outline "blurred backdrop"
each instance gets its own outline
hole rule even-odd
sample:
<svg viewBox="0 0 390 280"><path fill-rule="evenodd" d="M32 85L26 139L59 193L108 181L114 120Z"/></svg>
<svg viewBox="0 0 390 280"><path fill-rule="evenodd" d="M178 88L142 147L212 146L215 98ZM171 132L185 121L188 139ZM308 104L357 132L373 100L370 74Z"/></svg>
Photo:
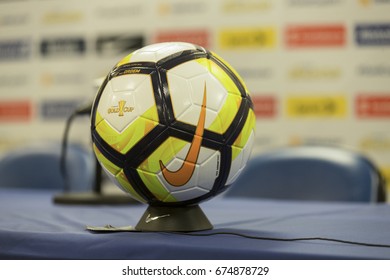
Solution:
<svg viewBox="0 0 390 280"><path fill-rule="evenodd" d="M324 144L339 145L362 151L376 162L390 182L390 0L203 0L95 1L24 0L14 1L0 0L0 152L28 142L61 139L66 119L75 108L91 102L96 92L95 79L106 75L115 63L128 53L147 44L165 41L186 41L201 45L217 53L230 63L242 76L251 92L257 117L257 131L254 154L285 145ZM89 143L89 120L85 116L73 126L70 138L74 141Z"/></svg>

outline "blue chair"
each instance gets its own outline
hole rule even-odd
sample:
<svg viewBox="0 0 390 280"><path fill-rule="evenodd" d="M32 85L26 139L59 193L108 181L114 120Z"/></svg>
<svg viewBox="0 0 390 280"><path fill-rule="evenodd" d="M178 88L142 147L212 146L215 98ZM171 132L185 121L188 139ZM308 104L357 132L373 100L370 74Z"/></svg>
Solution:
<svg viewBox="0 0 390 280"><path fill-rule="evenodd" d="M384 202L386 198L384 180L379 171L369 159L356 152L340 148L315 146L299 146L278 149L261 154L252 158L242 173L226 192L225 197L242 197L293 200L338 201L365 202Z"/></svg>
<svg viewBox="0 0 390 280"><path fill-rule="evenodd" d="M45 142L38 144L27 145L8 152L1 157L0 162L0 187L20 188L41 189L64 190L65 186L65 179L61 170L61 147L60 143ZM79 145L72 144L67 147L66 164L67 182L71 191L84 191L92 189L95 176L95 161L91 152Z"/></svg>

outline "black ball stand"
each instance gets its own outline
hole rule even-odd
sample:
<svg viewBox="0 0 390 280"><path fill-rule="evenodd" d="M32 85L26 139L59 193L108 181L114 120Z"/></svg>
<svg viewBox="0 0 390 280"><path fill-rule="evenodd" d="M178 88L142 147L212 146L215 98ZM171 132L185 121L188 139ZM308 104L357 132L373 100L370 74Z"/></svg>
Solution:
<svg viewBox="0 0 390 280"><path fill-rule="evenodd" d="M149 206L146 210L135 228L135 229L139 231L182 232L199 231L212 229L213 227L209 220L198 205L191 205L193 206L171 207L167 207Z"/></svg>

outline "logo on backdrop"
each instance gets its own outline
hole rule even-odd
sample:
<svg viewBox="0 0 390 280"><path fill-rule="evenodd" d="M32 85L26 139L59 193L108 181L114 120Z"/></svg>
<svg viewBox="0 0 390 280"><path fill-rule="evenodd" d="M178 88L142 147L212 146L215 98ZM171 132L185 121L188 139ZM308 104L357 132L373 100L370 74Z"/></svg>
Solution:
<svg viewBox="0 0 390 280"><path fill-rule="evenodd" d="M41 102L40 109L40 114L43 119L49 120L64 119L70 116L74 111L74 110L80 106L81 100L73 99L69 99L71 100L44 100Z"/></svg>
<svg viewBox="0 0 390 280"><path fill-rule="evenodd" d="M291 25L287 27L285 31L286 45L291 48L304 47L341 47L345 45L346 41L346 28L342 25L333 24L331 25Z"/></svg>
<svg viewBox="0 0 390 280"><path fill-rule="evenodd" d="M210 47L209 46L209 38L210 36L208 30L202 29L198 29L200 30L194 30L166 31L162 31L158 32L155 38L155 43L162 42L176 41L179 42L188 42L196 44L206 48Z"/></svg>
<svg viewBox="0 0 390 280"><path fill-rule="evenodd" d="M83 55L86 51L86 43L84 38L78 37L65 37L61 38L55 38L43 39L40 44L40 52L43 57L70 57Z"/></svg>
<svg viewBox="0 0 390 280"><path fill-rule="evenodd" d="M355 104L355 111L357 116L361 118L390 118L390 96L389 92L384 94L361 94L356 97Z"/></svg>
<svg viewBox="0 0 390 280"><path fill-rule="evenodd" d="M362 77L373 78L373 77L380 78L386 78L386 79L390 78L390 64L386 64L383 62L376 64L362 64L358 65L356 71L358 75Z"/></svg>
<svg viewBox="0 0 390 280"><path fill-rule="evenodd" d="M30 55L30 41L27 39L16 39L14 40L4 40L0 41L0 61L22 60L28 58Z"/></svg>
<svg viewBox="0 0 390 280"><path fill-rule="evenodd" d="M381 46L390 45L390 24L359 24L355 26L355 40L357 45L364 46Z"/></svg>
<svg viewBox="0 0 390 280"><path fill-rule="evenodd" d="M192 15L196 15L204 13L210 5L209 6L209 2L196 0L191 0L193 1L180 1L172 2L171 0L169 4L166 0L158 5L157 4L157 9L158 15L163 16L178 15L183 16Z"/></svg>
<svg viewBox="0 0 390 280"><path fill-rule="evenodd" d="M312 95L308 96L291 96L286 99L287 116L295 118L309 117L332 118L342 118L346 116L347 112L347 101L345 95L324 95L316 96Z"/></svg>
<svg viewBox="0 0 390 280"><path fill-rule="evenodd" d="M5 72L7 73L1 73L0 76L0 89L19 88L25 86L29 84L31 80L31 76L30 76L26 73L27 74L17 73L9 73Z"/></svg>
<svg viewBox="0 0 390 280"><path fill-rule="evenodd" d="M61 87L68 86L76 86L84 84L86 80L85 73L81 72L56 72L52 71L48 72L49 71L42 73L40 77L40 85L43 87L47 88L55 86Z"/></svg>
<svg viewBox="0 0 390 280"><path fill-rule="evenodd" d="M268 10L272 8L273 6L273 1L271 0L226 0L221 2L221 10L226 13L250 13Z"/></svg>
<svg viewBox="0 0 390 280"><path fill-rule="evenodd" d="M323 7L334 6L342 3L343 0L289 0L288 5L289 3L289 6L301 8L302 7Z"/></svg>
<svg viewBox="0 0 390 280"><path fill-rule="evenodd" d="M250 27L248 28L226 28L221 30L219 34L219 44L221 49L268 49L275 48L276 42L276 32L275 28L271 27L267 27L255 28Z"/></svg>
<svg viewBox="0 0 390 280"><path fill-rule="evenodd" d="M116 35L98 36L96 43L96 50L99 55L108 56L114 56L126 53L130 53L132 51L140 48L144 46L144 37L141 35L135 35L120 34Z"/></svg>
<svg viewBox="0 0 390 280"><path fill-rule="evenodd" d="M136 17L136 21L137 20L144 15L145 3L127 3L131 1L127 1L121 4L119 3L113 3L112 2L113 6L103 5L105 6L96 7L95 13L95 17L99 20L121 20L123 19L127 21L131 19L134 20Z"/></svg>
<svg viewBox="0 0 390 280"><path fill-rule="evenodd" d="M379 132L371 131L370 134L365 136L360 139L359 144L359 148L367 152L374 152L381 153L386 156L386 152L390 152L390 133L383 132Z"/></svg>
<svg viewBox="0 0 390 280"><path fill-rule="evenodd" d="M314 80L334 80L338 79L342 76L342 72L339 66L325 65L301 64L303 65L299 65L293 66L288 70L288 74L289 79L293 81Z"/></svg>
<svg viewBox="0 0 390 280"><path fill-rule="evenodd" d="M26 13L21 13L15 14L17 13L11 13L13 14L8 14L0 15L0 27L19 27L24 25L28 23L30 19L30 15Z"/></svg>
<svg viewBox="0 0 390 280"><path fill-rule="evenodd" d="M31 119L32 115L32 106L31 101L23 100L17 101L1 101L0 104L0 122L12 122L19 121L23 122L28 121Z"/></svg>
<svg viewBox="0 0 390 280"><path fill-rule="evenodd" d="M275 76L274 74L274 70L276 70L272 67L262 66L254 67L246 65L245 66L237 67L236 68L237 71L243 79L247 81L248 80L253 79L254 81L258 81L258 79L261 79L262 81L271 79Z"/></svg>
<svg viewBox="0 0 390 280"><path fill-rule="evenodd" d="M42 19L42 23L46 25L68 24L80 23L84 18L85 16L83 12L78 10L74 10L72 11L57 11L49 12L43 15Z"/></svg>
<svg viewBox="0 0 390 280"><path fill-rule="evenodd" d="M368 7L369 7L374 4L390 4L390 0L357 0L361 6Z"/></svg>
<svg viewBox="0 0 390 280"><path fill-rule="evenodd" d="M252 94L251 98L253 102L254 106L254 112L257 118L272 118L276 116L277 110L276 108L277 104L277 100L275 96L273 95L258 95Z"/></svg>

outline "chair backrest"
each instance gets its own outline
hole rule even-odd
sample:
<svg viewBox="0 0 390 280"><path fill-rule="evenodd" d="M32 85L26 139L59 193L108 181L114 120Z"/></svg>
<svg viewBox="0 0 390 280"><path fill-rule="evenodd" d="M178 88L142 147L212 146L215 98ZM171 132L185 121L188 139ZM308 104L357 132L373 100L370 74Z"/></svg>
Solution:
<svg viewBox="0 0 390 280"><path fill-rule="evenodd" d="M227 197L252 197L276 199L301 200L334 201L375 202L381 202L386 200L384 179L371 161L363 155L349 150L331 147L309 146L297 146L278 149L255 156L250 160L242 173L226 192Z"/></svg>
<svg viewBox="0 0 390 280"><path fill-rule="evenodd" d="M0 161L0 187L63 190L65 186L65 181L61 169L61 147L60 143L54 143L50 142L37 144L27 145L14 150L10 151L3 155ZM92 153L80 145L70 144L67 149L66 166L68 182L70 190L81 191L90 190L93 184L95 168L95 162Z"/></svg>

